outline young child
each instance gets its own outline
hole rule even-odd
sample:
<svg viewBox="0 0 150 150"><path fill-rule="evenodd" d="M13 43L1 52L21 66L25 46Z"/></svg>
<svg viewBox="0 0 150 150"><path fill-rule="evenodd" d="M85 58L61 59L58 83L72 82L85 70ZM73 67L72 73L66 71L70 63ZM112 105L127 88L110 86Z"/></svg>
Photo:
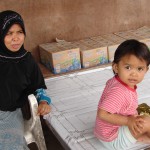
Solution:
<svg viewBox="0 0 150 150"><path fill-rule="evenodd" d="M136 40L127 40L120 44L116 51L114 56L114 60L112 64L113 71L115 76L108 80L98 105L95 127L94 132L95 135L104 146L108 150L121 150L126 149L130 146L138 141L148 143L150 143L150 117L144 116L138 116L137 112L138 102L136 90L137 86L136 85L142 81L148 69L150 62L150 52L148 48L145 44L140 42Z"/></svg>
<svg viewBox="0 0 150 150"><path fill-rule="evenodd" d="M0 12L0 150L28 150L28 147L25 141L24 136L24 123L22 114L21 109L25 104L28 100L28 94L35 94L39 103L39 106L37 112L38 115L44 115L50 112L51 108L50 105L51 99L47 96L45 91L46 87L43 76L38 66L35 62L30 52L26 51L24 48L24 42L26 33L25 30L24 23L21 16L16 12L9 10Z"/></svg>

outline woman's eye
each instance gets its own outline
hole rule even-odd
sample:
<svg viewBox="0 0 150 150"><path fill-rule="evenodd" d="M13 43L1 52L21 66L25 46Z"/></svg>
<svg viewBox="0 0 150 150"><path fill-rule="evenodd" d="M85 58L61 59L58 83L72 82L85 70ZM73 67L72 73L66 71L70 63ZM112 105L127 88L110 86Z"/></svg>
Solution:
<svg viewBox="0 0 150 150"><path fill-rule="evenodd" d="M19 31L19 33L23 33L23 31Z"/></svg>
<svg viewBox="0 0 150 150"><path fill-rule="evenodd" d="M9 32L5 35L12 35L12 32Z"/></svg>

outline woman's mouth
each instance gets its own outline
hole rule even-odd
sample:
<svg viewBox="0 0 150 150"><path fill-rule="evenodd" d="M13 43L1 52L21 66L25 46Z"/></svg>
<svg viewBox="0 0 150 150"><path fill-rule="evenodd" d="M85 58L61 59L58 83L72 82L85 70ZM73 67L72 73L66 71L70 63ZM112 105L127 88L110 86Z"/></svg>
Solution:
<svg viewBox="0 0 150 150"><path fill-rule="evenodd" d="M13 44L12 47L14 49L19 49L20 48L20 44Z"/></svg>

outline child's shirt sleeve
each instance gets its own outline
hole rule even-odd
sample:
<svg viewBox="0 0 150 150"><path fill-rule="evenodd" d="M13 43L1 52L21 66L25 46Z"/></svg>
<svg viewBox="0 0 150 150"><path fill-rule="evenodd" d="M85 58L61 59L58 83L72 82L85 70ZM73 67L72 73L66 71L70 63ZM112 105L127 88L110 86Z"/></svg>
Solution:
<svg viewBox="0 0 150 150"><path fill-rule="evenodd" d="M49 105L51 102L51 98L48 96L47 95L45 89L41 88L39 90L38 88L35 92L35 95L38 102L42 101L46 101Z"/></svg>

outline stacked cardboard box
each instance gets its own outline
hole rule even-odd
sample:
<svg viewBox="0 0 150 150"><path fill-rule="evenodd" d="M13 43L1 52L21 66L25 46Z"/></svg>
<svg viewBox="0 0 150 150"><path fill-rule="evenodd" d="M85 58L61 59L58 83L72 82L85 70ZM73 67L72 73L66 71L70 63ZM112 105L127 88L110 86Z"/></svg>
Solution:
<svg viewBox="0 0 150 150"><path fill-rule="evenodd" d="M84 47L81 46L80 48L82 67L85 68L91 67L99 65L108 63L108 59L107 46L104 46L98 43L98 42L91 39L83 39L85 40L81 40L78 42L82 45L84 45Z"/></svg>
<svg viewBox="0 0 150 150"><path fill-rule="evenodd" d="M120 43L123 43L121 42L125 41L125 39L116 35L112 33L113 34L109 34L103 35L102 36L104 39L109 41L107 45L108 50L108 54L109 62L112 62L114 59L114 54L116 50Z"/></svg>
<svg viewBox="0 0 150 150"><path fill-rule="evenodd" d="M71 42L61 41L52 43L48 43L39 45L40 50L41 62L47 67L52 70L53 73L56 74L66 72L73 70L81 69L81 65L83 69L84 68L87 68L103 64L106 64L113 61L114 57L114 54L118 46L124 41L128 39L136 39L142 42L144 42L150 49L150 28L145 26L136 30L131 30L127 31L108 34L100 36L92 37L77 41Z"/></svg>
<svg viewBox="0 0 150 150"><path fill-rule="evenodd" d="M140 36L141 37L143 37L139 40L142 42L146 44L149 48L150 50L150 28L145 26L143 27L142 27L134 31L134 34L136 34Z"/></svg>
<svg viewBox="0 0 150 150"><path fill-rule="evenodd" d="M150 33L149 35L150 31L150 28L146 27L142 27L144 28L140 28L136 30L129 30L129 31L114 33L117 35L125 39L136 39L144 43L150 48Z"/></svg>
<svg viewBox="0 0 150 150"><path fill-rule="evenodd" d="M108 34L109 35L106 35L95 37L90 38L93 39L93 40L98 42L100 46L101 45L103 48L104 46L107 47L108 62L112 62L114 57L114 53L117 47L118 47L118 43L120 42L114 42L117 40L119 41L120 37L116 36L113 34L112 35ZM114 40L111 40L112 39Z"/></svg>
<svg viewBox="0 0 150 150"><path fill-rule="evenodd" d="M81 69L80 56L80 52L78 47L76 47L69 42L58 43L54 42L56 43L51 43L43 44L39 45L40 54L41 58L41 62L55 74L63 73L66 72L74 70Z"/></svg>

